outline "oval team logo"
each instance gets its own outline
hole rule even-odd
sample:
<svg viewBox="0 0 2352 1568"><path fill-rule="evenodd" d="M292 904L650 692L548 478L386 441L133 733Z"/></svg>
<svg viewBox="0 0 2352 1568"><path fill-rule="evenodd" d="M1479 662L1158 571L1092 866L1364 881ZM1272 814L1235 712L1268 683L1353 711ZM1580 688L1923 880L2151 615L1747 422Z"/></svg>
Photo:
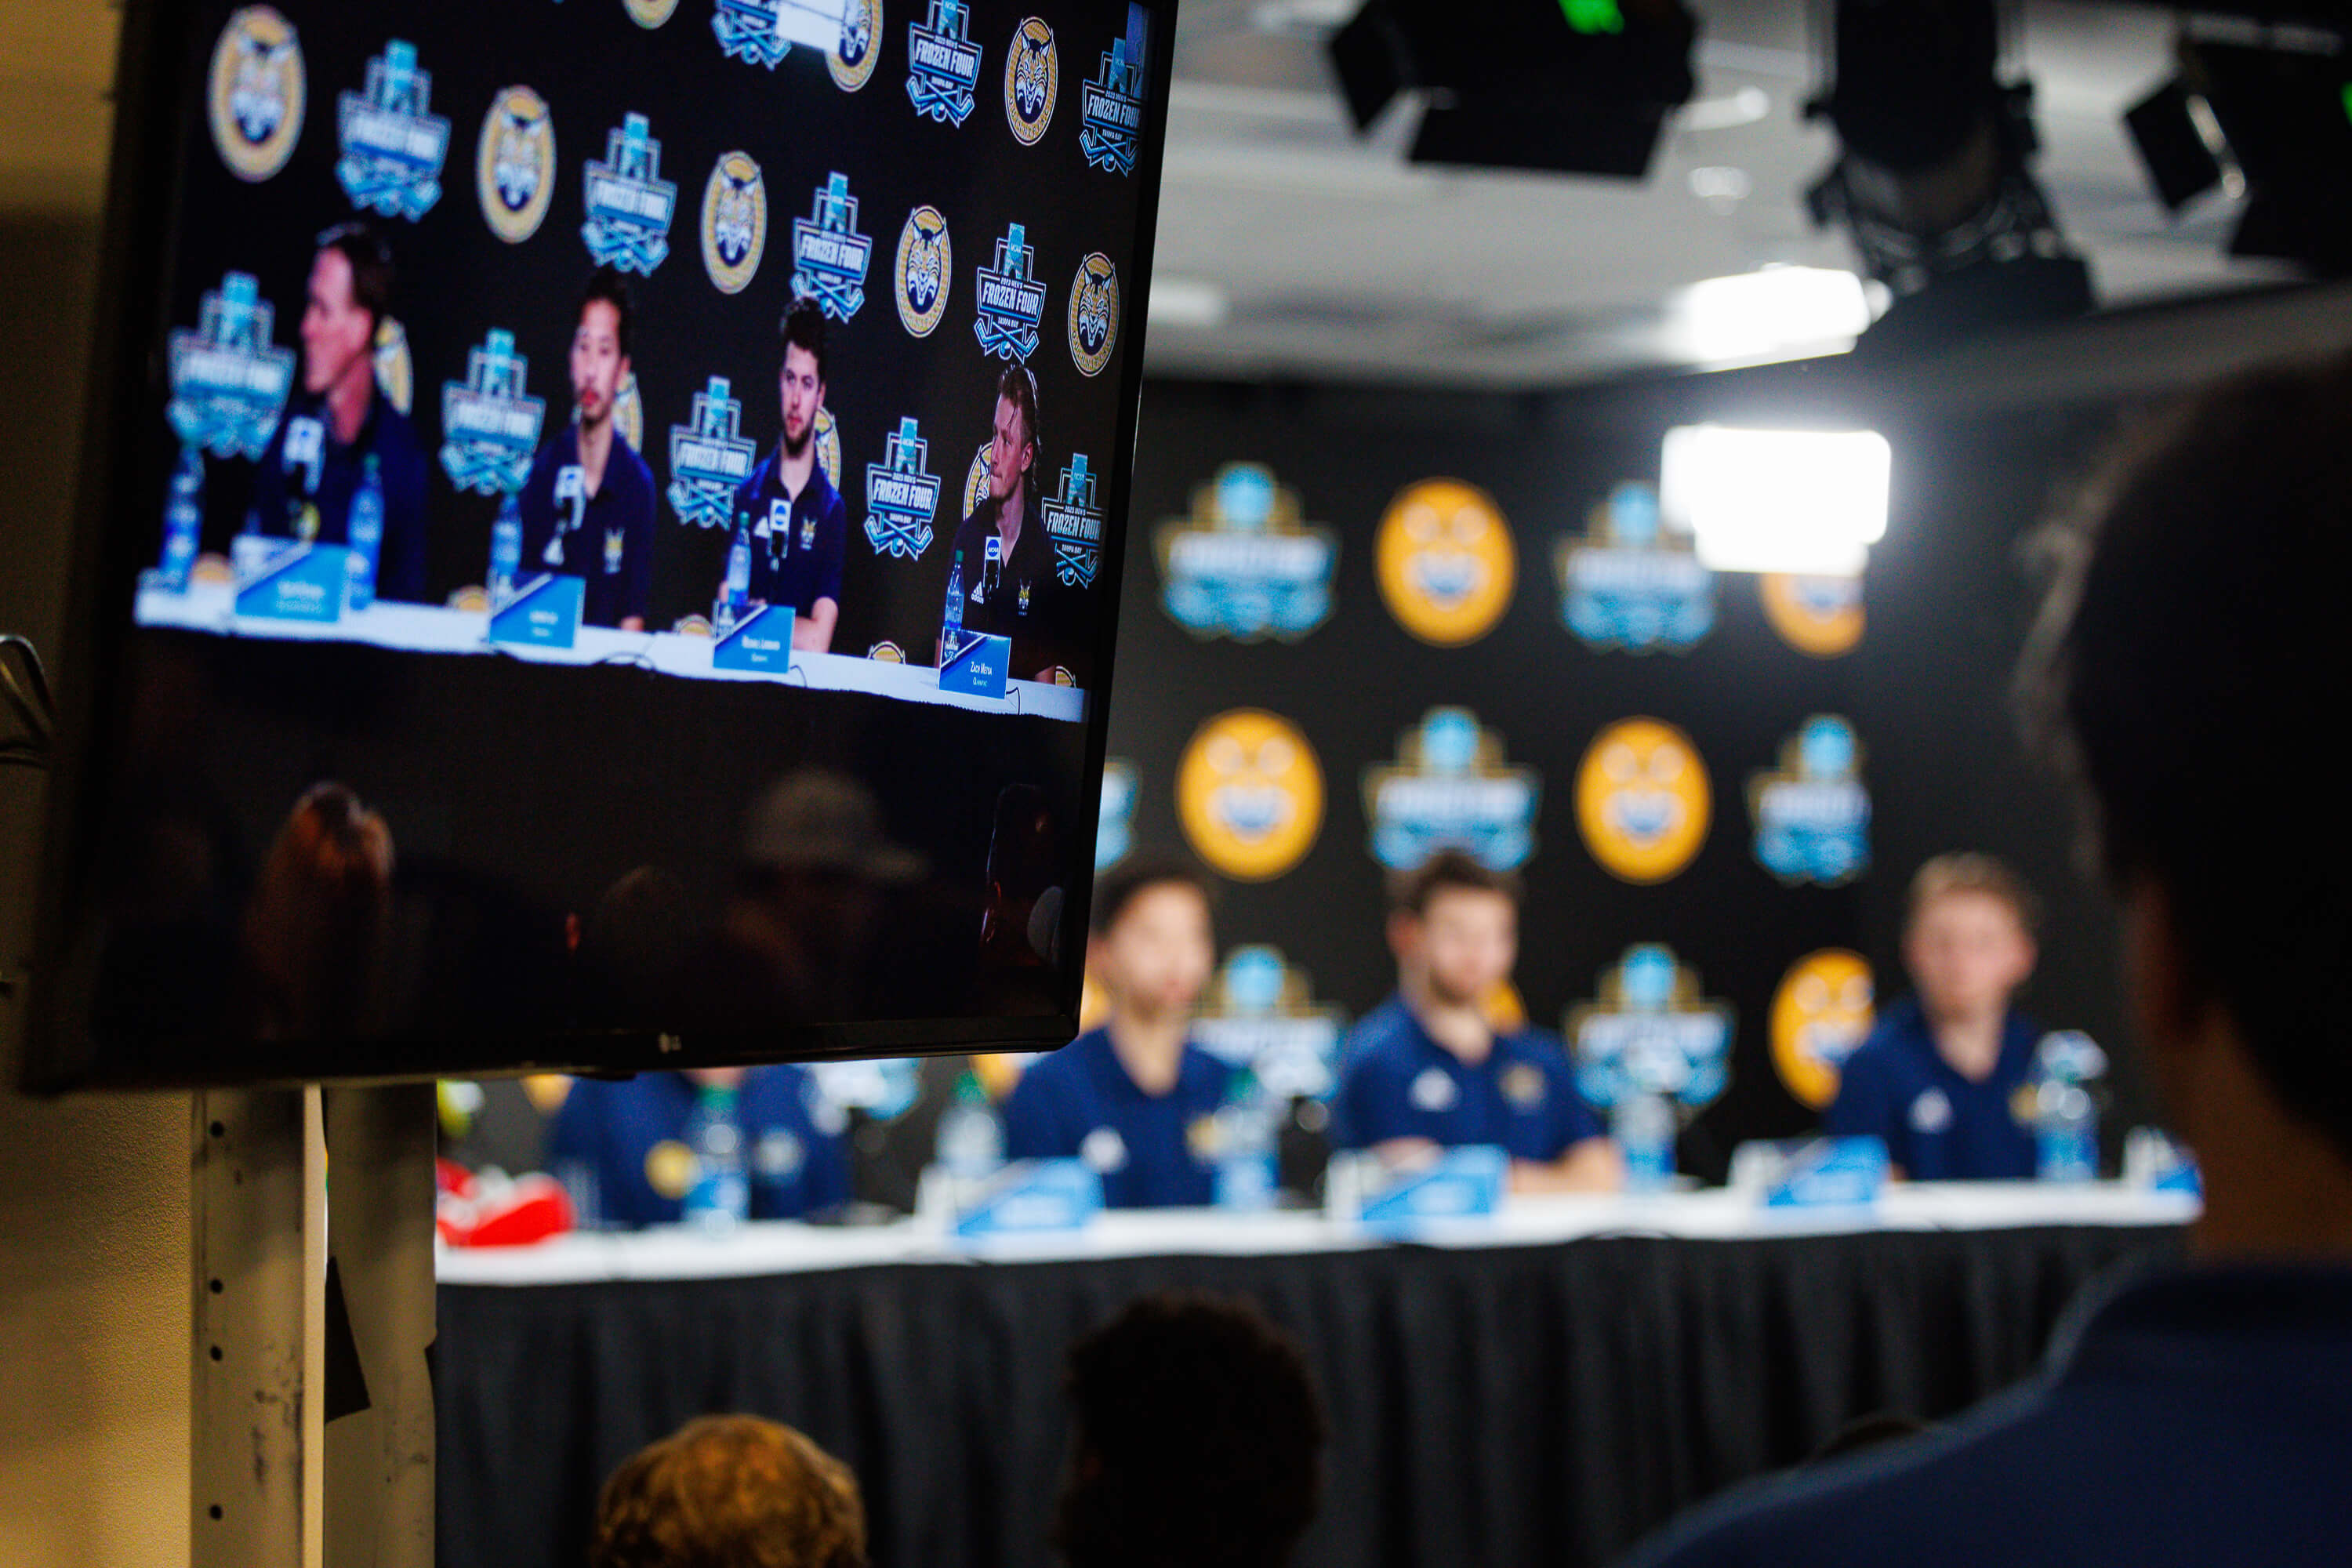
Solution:
<svg viewBox="0 0 2352 1568"><path fill-rule="evenodd" d="M1590 852L1603 869L1627 883L1652 884L1669 879L1687 867L1706 840L1711 819L1711 794L1706 768L1687 736L1677 728L1650 718L1631 718L1608 726L1593 740L1580 765L1574 795L1580 829Z"/></svg>
<svg viewBox="0 0 2352 1568"><path fill-rule="evenodd" d="M519 245L537 232L551 205L557 169L551 114L546 102L527 85L505 88L497 95L482 125L477 155L478 195L488 226L499 240Z"/></svg>
<svg viewBox="0 0 2352 1568"><path fill-rule="evenodd" d="M209 118L213 138L225 164L236 177L248 182L267 181L285 167L303 128L307 93L304 59L295 28L274 7L251 5L234 13L224 27L212 57L209 87Z"/></svg>
<svg viewBox="0 0 2352 1568"><path fill-rule="evenodd" d="M883 35L882 0L847 0L840 39L827 54L828 69L835 85L843 90L854 92L863 88L873 75L878 62Z"/></svg>
<svg viewBox="0 0 2352 1568"><path fill-rule="evenodd" d="M1861 578L1851 576L1814 576L1768 573L1759 577L1759 594L1769 623L1785 641L1801 652L1818 658L1835 658L1849 652L1861 642L1865 626Z"/></svg>
<svg viewBox="0 0 2352 1568"><path fill-rule="evenodd" d="M1058 56L1052 30L1043 20L1033 16L1024 20L1015 32L1008 54L1004 79L1004 104L1009 126L1015 139L1024 146L1034 145L1045 136L1054 115L1058 93Z"/></svg>
<svg viewBox="0 0 2352 1568"><path fill-rule="evenodd" d="M668 21L677 9L678 0L624 0L625 6L631 18L640 26L648 29L658 28Z"/></svg>
<svg viewBox="0 0 2352 1568"><path fill-rule="evenodd" d="M1792 965L1775 992L1769 1016L1770 1051L1776 1070L1791 1095L1810 1109L1825 1109L1835 1098L1844 1060L1867 1037L1874 1020L1874 984L1870 966L1859 954L1843 949L1825 949L1807 955Z"/></svg>
<svg viewBox="0 0 2352 1568"><path fill-rule="evenodd" d="M615 426L627 441L632 450L642 453L644 449L644 406L642 395L635 373L631 370L615 389L613 416Z"/></svg>
<svg viewBox="0 0 2352 1568"><path fill-rule="evenodd" d="M711 282L724 294L737 294L750 285L761 264L768 228L767 205L761 167L744 152L731 151L719 156L705 188L700 226L703 259Z"/></svg>
<svg viewBox="0 0 2352 1568"><path fill-rule="evenodd" d="M820 407L814 426L814 436L819 458L829 481L838 484L842 469L843 455L837 423L830 408Z"/></svg>
<svg viewBox="0 0 2352 1568"><path fill-rule="evenodd" d="M393 406L404 416L411 413L414 395L414 364L404 329L399 321L387 316L381 321L373 341L373 358L376 384Z"/></svg>
<svg viewBox="0 0 2352 1568"><path fill-rule="evenodd" d="M963 516L970 517L989 497L990 466L992 441L985 440L981 443L968 473L963 498Z"/></svg>
<svg viewBox="0 0 2352 1568"><path fill-rule="evenodd" d="M945 219L936 208L926 205L912 208L903 226L897 249L895 273L898 310L904 328L915 337L928 337L943 320L951 289L952 247Z"/></svg>
<svg viewBox="0 0 2352 1568"><path fill-rule="evenodd" d="M1516 550L1509 529L1492 498L1475 486L1452 479L1430 479L1407 486L1392 501L1380 526L1375 547L1378 583L1387 605L1401 626L1418 640L1438 647L1464 646L1487 635L1509 605L1516 582Z"/></svg>
<svg viewBox="0 0 2352 1568"><path fill-rule="evenodd" d="M1318 837L1324 812L1325 786L1318 761L1303 734L1286 719L1257 709L1240 709L1223 713L1203 723L1186 749L1178 769L1177 795L1180 821L1194 851L1216 871L1239 880L1262 881L1282 875L1301 861Z"/></svg>
<svg viewBox="0 0 2352 1568"><path fill-rule="evenodd" d="M1098 252L1088 255L1081 264L1073 282L1067 315L1068 342L1074 363L1082 374L1091 378L1101 374L1111 359L1118 323L1119 297L1116 270L1108 258Z"/></svg>

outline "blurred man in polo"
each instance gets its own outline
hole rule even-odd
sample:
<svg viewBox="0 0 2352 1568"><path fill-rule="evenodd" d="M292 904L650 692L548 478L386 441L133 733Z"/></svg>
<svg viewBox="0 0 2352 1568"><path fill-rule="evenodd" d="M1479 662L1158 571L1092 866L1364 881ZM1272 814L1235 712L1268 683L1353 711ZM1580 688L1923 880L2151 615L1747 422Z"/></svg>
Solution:
<svg viewBox="0 0 2352 1568"><path fill-rule="evenodd" d="M2172 1131L2195 1149L2206 1187L2186 1267L2147 1269L2079 1304L2042 1378L1938 1430L1711 1510L1636 1560L1654 1568L1803 1563L1808 1568L2076 1568L2090 1563L2285 1568L2352 1561L2352 855L2340 773L2313 759L2352 691L2352 640L2343 636L2342 584L2352 578L2352 359L2267 373L2217 388L2138 426L2051 537L2055 575L2023 682L2060 758L2083 789L2107 881L2122 905L2124 963L2136 1040Z"/></svg>
<svg viewBox="0 0 2352 1568"><path fill-rule="evenodd" d="M967 636L986 635L1010 638L1013 676L1026 679L1048 679L1055 665L1076 671L1081 659L1074 620L1084 602L1081 592L1062 586L1056 575L1055 549L1045 529L1038 489L1041 449L1036 381L1025 367L1013 363L1000 374L992 417L987 495L956 530L949 557L950 565L961 556L964 601L962 629ZM985 557L992 542L1000 553L992 572Z"/></svg>
<svg viewBox="0 0 2352 1568"><path fill-rule="evenodd" d="M748 516L751 565L749 595L752 603L793 608L793 647L803 651L827 652L838 617L848 525L845 505L819 459L815 428L825 402L829 355L823 313L814 300L797 299L783 317L778 384L782 425L777 443L741 487L735 503L738 513Z"/></svg>
<svg viewBox="0 0 2352 1568"><path fill-rule="evenodd" d="M1622 1184L1622 1160L1597 1117L1578 1094L1564 1047L1558 1037L1539 1029L1497 1030L1484 1013L1484 1000L1509 977L1517 958L1517 883L1457 851L1445 850L1397 879L1387 935L1400 972L1398 992L1357 1024L1341 1048L1341 1082L1333 1109L1334 1142L1340 1148L1373 1150L1394 1163L1424 1157L1441 1146L1499 1145L1510 1154L1513 1187L1524 1191L1612 1189Z"/></svg>

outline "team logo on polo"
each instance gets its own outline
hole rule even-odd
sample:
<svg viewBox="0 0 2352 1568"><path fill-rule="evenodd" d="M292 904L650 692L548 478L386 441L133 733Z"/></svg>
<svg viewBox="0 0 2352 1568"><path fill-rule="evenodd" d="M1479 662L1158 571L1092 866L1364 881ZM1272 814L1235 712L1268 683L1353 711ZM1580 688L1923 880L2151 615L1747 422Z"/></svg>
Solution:
<svg viewBox="0 0 2352 1568"><path fill-rule="evenodd" d="M767 202L760 166L743 151L723 153L715 163L704 193L700 223L702 255L709 279L723 294L740 293L751 282L762 258L768 225Z"/></svg>
<svg viewBox="0 0 2352 1568"><path fill-rule="evenodd" d="M1034 255L1025 237L1025 226L1014 222L995 244L993 267L983 265L977 268L978 316L974 329L984 353L1000 358L1025 362L1038 346L1046 295L1045 286L1034 279Z"/></svg>
<svg viewBox="0 0 2352 1568"><path fill-rule="evenodd" d="M1431 479L1408 486L1393 500L1381 524L1375 544L1378 582L1386 605L1402 627L1419 640L1439 647L1464 646L1488 634L1507 607L1515 588L1517 556L1509 529L1491 497L1474 486L1452 479Z"/></svg>
<svg viewBox="0 0 2352 1568"><path fill-rule="evenodd" d="M204 292L196 331L173 330L167 342L172 396L166 410L168 422L184 445L207 450L219 457L257 459L266 452L293 384L296 352L273 344L274 307L259 296L257 279L247 273L228 272L218 289Z"/></svg>
<svg viewBox="0 0 2352 1568"><path fill-rule="evenodd" d="M226 166L241 180L260 183L277 174L289 159L304 123L307 97L305 65L296 29L275 9L267 5L249 5L233 14L224 27L212 56L209 82L209 120L213 139Z"/></svg>
<svg viewBox="0 0 2352 1568"><path fill-rule="evenodd" d="M526 483L545 416L544 400L526 394L527 358L516 352L512 332L492 328L482 344L469 351L467 380L444 384L442 410L445 442L439 454L443 467L457 489L486 495L516 493Z"/></svg>
<svg viewBox="0 0 2352 1568"><path fill-rule="evenodd" d="M1143 116L1143 101L1147 87L1148 14L1143 6L1130 4L1126 37L1113 40L1110 48L1101 57L1097 77L1083 85L1082 152L1091 166L1122 174L1132 174Z"/></svg>
<svg viewBox="0 0 2352 1568"><path fill-rule="evenodd" d="M725 56L772 70L789 53L791 45L779 26L780 0L717 0L711 25Z"/></svg>
<svg viewBox="0 0 2352 1568"><path fill-rule="evenodd" d="M672 426L669 444L671 480L666 494L682 524L722 529L730 524L733 499L754 468L757 443L740 435L741 404L732 397L729 379L710 376L704 390L694 395L690 423Z"/></svg>
<svg viewBox="0 0 2352 1568"><path fill-rule="evenodd" d="M1134 765L1123 760L1108 759L1104 765L1094 867L1098 872L1109 868L1126 858L1132 847L1134 814L1139 796L1139 785Z"/></svg>
<svg viewBox="0 0 2352 1568"><path fill-rule="evenodd" d="M1047 132L1056 105L1059 76L1058 56L1051 28L1040 18L1031 17L1023 21L1013 35L1004 74L1004 106L1010 130L1017 142L1025 146L1035 145Z"/></svg>
<svg viewBox="0 0 2352 1568"><path fill-rule="evenodd" d="M1087 457L1074 453L1071 465L1061 471L1059 493L1041 500L1041 511L1047 534L1054 544L1056 579L1066 586L1091 587L1096 580L1100 556L1104 514L1097 501L1097 475L1089 471Z"/></svg>
<svg viewBox="0 0 2352 1568"><path fill-rule="evenodd" d="M847 322L864 302L863 286L870 265L871 239L856 230L858 200L848 194L847 176L835 171L815 192L810 216L793 220L793 247L796 269L791 281L794 295L814 298L823 312L837 321Z"/></svg>
<svg viewBox="0 0 2352 1568"><path fill-rule="evenodd" d="M1346 1016L1339 1007L1313 1000L1310 976L1288 964L1279 948L1253 943L1230 952L1192 1026L1192 1038L1232 1068L1250 1070L1269 1097L1279 1103L1299 1099L1325 1100L1336 1086L1336 1065Z"/></svg>
<svg viewBox="0 0 2352 1568"><path fill-rule="evenodd" d="M912 336L927 337L938 327L945 313L951 283L952 248L944 216L934 207L920 205L909 212L898 244L895 268L897 307L902 324Z"/></svg>
<svg viewBox="0 0 2352 1568"><path fill-rule="evenodd" d="M1580 765L1576 785L1577 816L1581 837L1601 868L1622 880L1642 885L1664 881L1685 868L1704 843L1711 822L1711 795L1706 768L1687 736L1673 726L1650 718L1631 718L1608 726L1591 743Z"/></svg>
<svg viewBox="0 0 2352 1568"><path fill-rule="evenodd" d="M1862 745L1854 739L1853 726L1832 714L1816 714L1781 746L1780 770L1758 773L1748 784L1748 804L1756 819L1756 858L1784 882L1818 882L1827 886L1851 881L1870 866L1870 792L1861 785Z"/></svg>
<svg viewBox="0 0 2352 1568"><path fill-rule="evenodd" d="M1718 1098L1727 1084L1727 1061L1734 1027L1734 1012L1727 1003L1703 1000L1698 978L1664 944L1643 943L1628 948L1618 964L1601 975L1597 1001L1570 1010L1564 1027L1581 1094L1596 1105L1615 1105L1632 1093L1662 1094L1694 1110Z"/></svg>
<svg viewBox="0 0 2352 1568"><path fill-rule="evenodd" d="M913 561L923 554L934 538L933 524L940 497L940 479L927 468L928 442L919 436L917 419L905 416L887 437L884 462L867 465L866 489L868 514L865 531L875 552Z"/></svg>
<svg viewBox="0 0 2352 1568"><path fill-rule="evenodd" d="M538 231L551 204L557 171L556 149L551 112L545 101L530 87L517 86L501 89L483 121L477 157L478 194L486 221L496 237L509 244L520 244Z"/></svg>
<svg viewBox="0 0 2352 1568"><path fill-rule="evenodd" d="M1783 639L1799 651L1819 658L1842 657L1860 643L1865 626L1861 577L1763 574L1759 578L1759 594L1769 623Z"/></svg>
<svg viewBox="0 0 2352 1568"><path fill-rule="evenodd" d="M615 391L613 416L614 425L634 451L641 453L645 450L644 438L645 430L643 396L633 369L625 375Z"/></svg>
<svg viewBox="0 0 2352 1568"><path fill-rule="evenodd" d="M338 107L341 156L337 165L337 177L355 206L389 217L421 218L441 197L440 176L448 149L450 129L446 119L429 112L431 75L418 67L416 47L402 39L388 40L383 54L368 61L364 91L343 91Z"/></svg>
<svg viewBox="0 0 2352 1568"><path fill-rule="evenodd" d="M606 156L584 165L584 203L588 216L581 234L594 262L648 277L669 254L667 237L677 209L676 184L660 178L660 142L651 136L647 117L633 112L625 114L622 125L608 132Z"/></svg>
<svg viewBox="0 0 2352 1568"><path fill-rule="evenodd" d="M833 85L846 92L855 92L874 79L874 68L882 60L882 0L852 0L841 9L841 39L824 53L824 68L833 73Z"/></svg>
<svg viewBox="0 0 2352 1568"><path fill-rule="evenodd" d="M1562 590L1562 619L1580 639L1595 649L1620 648L1633 652L1687 650L1708 634L1716 620L1715 575L1699 562L1688 541L1662 534L1656 492L1647 484L1631 481L1618 485L1590 514L1586 534L1561 539L1556 560Z"/></svg>
<svg viewBox="0 0 2352 1568"><path fill-rule="evenodd" d="M1169 520L1159 528L1154 540L1162 578L1162 605L1171 617L1198 637L1227 636L1249 643L1269 637L1296 642L1328 619L1339 544L1328 528L1303 522L1300 498L1260 464L1235 463L1224 465L1211 482L1195 489L1190 520Z"/></svg>
<svg viewBox="0 0 2352 1568"><path fill-rule="evenodd" d="M1214 870L1239 880L1262 881L1282 875L1304 858L1318 835L1324 813L1324 780L1318 758L1303 734L1289 721L1262 710L1236 709L1210 719L1195 733L1180 761L1176 790L1180 823L1195 853Z"/></svg>
<svg viewBox="0 0 2352 1568"><path fill-rule="evenodd" d="M918 115L961 128L974 108L983 50L969 39L969 11L964 0L929 0L926 22L909 23L908 92Z"/></svg>
<svg viewBox="0 0 2352 1568"><path fill-rule="evenodd" d="M403 323L387 315L379 324L373 342L373 363L376 385L387 401L404 416L412 411L414 396L414 363Z"/></svg>
<svg viewBox="0 0 2352 1568"><path fill-rule="evenodd" d="M625 6L632 20L643 28L651 29L658 28L668 21L677 9L678 0L624 0Z"/></svg>
<svg viewBox="0 0 2352 1568"><path fill-rule="evenodd" d="M1775 1068L1791 1096L1811 1109L1824 1110L1835 1098L1844 1061L1867 1037L1874 1022L1874 993L1871 968L1861 955L1843 949L1825 949L1807 955L1792 965L1775 991L1769 1016L1769 1047Z"/></svg>
<svg viewBox="0 0 2352 1568"><path fill-rule="evenodd" d="M1081 263L1073 283L1067 321L1069 345L1074 363L1082 374L1089 377L1098 375L1110 361L1118 325L1119 295L1116 271L1108 256L1093 252Z"/></svg>
<svg viewBox="0 0 2352 1568"><path fill-rule="evenodd" d="M1507 766L1501 737L1482 728L1473 711L1457 706L1430 709L1420 725L1402 734L1398 762L1367 768L1362 787L1375 859L1400 871L1418 867L1442 848L1458 848L1494 870L1510 870L1525 863L1535 848L1533 829L1540 796L1540 776L1531 768Z"/></svg>

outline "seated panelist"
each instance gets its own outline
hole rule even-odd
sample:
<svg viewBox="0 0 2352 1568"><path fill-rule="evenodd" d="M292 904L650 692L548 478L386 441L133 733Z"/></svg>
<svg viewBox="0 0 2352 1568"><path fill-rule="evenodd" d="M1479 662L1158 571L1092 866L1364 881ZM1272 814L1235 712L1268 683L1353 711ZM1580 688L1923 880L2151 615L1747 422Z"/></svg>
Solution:
<svg viewBox="0 0 2352 1568"><path fill-rule="evenodd" d="M1344 1043L1332 1127L1337 1148L1373 1151L1398 1163L1451 1146L1498 1145L1511 1155L1511 1181L1516 1191L1611 1190L1622 1184L1622 1161L1597 1116L1577 1092L1565 1047L1556 1035L1529 1026L1506 1033L1490 1024L1482 1001L1508 978L1516 961L1518 889L1516 878L1491 870L1460 851L1445 850L1396 879L1387 935L1400 972L1397 993L1357 1023Z"/></svg>
<svg viewBox="0 0 2352 1568"><path fill-rule="evenodd" d="M1081 1158L1101 1174L1107 1205L1115 1207L1207 1205L1213 1200L1213 1117L1225 1098L1229 1069L1188 1037L1193 1009L1213 970L1214 946L1207 887L1200 874L1180 860L1138 853L1099 880L1095 893L1088 969L1109 1000L1109 1021L1029 1066L1004 1107L1006 1153L1012 1159Z"/></svg>
<svg viewBox="0 0 2352 1568"><path fill-rule="evenodd" d="M686 1142L702 1087L734 1088L734 1110L752 1219L788 1219L836 1206L850 1198L848 1163L841 1137L845 1118L820 1100L814 1079L797 1064L751 1068L646 1072L625 1080L576 1079L558 1112L549 1142L550 1167L577 1193L583 1177L592 1184L598 1217L608 1224L635 1227L678 1222L693 1173L693 1152Z"/></svg>

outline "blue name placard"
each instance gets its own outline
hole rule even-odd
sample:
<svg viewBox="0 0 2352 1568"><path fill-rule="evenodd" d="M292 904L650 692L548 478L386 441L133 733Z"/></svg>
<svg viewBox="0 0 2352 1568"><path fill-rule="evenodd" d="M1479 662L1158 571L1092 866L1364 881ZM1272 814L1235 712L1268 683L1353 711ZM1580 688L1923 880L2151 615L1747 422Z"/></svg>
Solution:
<svg viewBox="0 0 2352 1568"><path fill-rule="evenodd" d="M521 584L506 602L492 612L488 634L490 642L562 648L573 647L583 615L585 582L580 577L541 574Z"/></svg>
<svg viewBox="0 0 2352 1568"><path fill-rule="evenodd" d="M1823 1138L1797 1148L1766 1192L1765 1206L1777 1208L1865 1206L1874 1202L1887 1181L1889 1159L1885 1142L1874 1136Z"/></svg>
<svg viewBox="0 0 2352 1568"><path fill-rule="evenodd" d="M1006 696L1010 660L1010 640L1001 637L970 635L949 656L940 673L940 689L1000 700Z"/></svg>
<svg viewBox="0 0 2352 1568"><path fill-rule="evenodd" d="M1072 1230L1083 1227L1104 1205L1100 1176L1081 1160L1066 1159L1024 1162L1009 1166L990 1183L981 1198L956 1219L953 1233L960 1237Z"/></svg>
<svg viewBox="0 0 2352 1568"><path fill-rule="evenodd" d="M1502 1148L1476 1145L1448 1148L1433 1163L1402 1175L1383 1188L1364 1197L1360 1216L1368 1225L1394 1226L1419 1222L1492 1215L1499 1209L1507 1183L1508 1157Z"/></svg>
<svg viewBox="0 0 2352 1568"><path fill-rule="evenodd" d="M251 562L252 569L239 575L235 609L240 616L334 624L342 617L347 588L347 548L341 546L289 542Z"/></svg>
<svg viewBox="0 0 2352 1568"><path fill-rule="evenodd" d="M781 675L789 668L796 612L790 606L762 606L751 611L715 645L713 651L713 667L719 669L770 672Z"/></svg>

